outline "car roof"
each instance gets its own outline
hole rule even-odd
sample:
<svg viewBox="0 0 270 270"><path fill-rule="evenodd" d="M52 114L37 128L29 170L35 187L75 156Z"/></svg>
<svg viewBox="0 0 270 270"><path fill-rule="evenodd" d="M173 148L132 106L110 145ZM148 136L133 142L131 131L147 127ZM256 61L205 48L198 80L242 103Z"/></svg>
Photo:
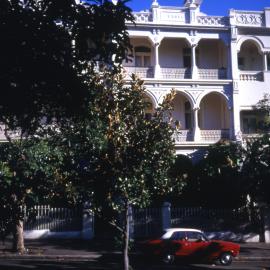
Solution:
<svg viewBox="0 0 270 270"><path fill-rule="evenodd" d="M169 228L165 230L165 232L169 232L184 231L199 232L203 232L201 230L190 228Z"/></svg>

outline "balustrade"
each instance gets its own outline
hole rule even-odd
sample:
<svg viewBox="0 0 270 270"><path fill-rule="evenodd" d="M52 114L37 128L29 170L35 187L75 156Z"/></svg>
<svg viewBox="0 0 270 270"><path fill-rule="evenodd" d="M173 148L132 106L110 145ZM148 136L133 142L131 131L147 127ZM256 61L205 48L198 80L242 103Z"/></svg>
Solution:
<svg viewBox="0 0 270 270"><path fill-rule="evenodd" d="M230 135L229 133L229 129L221 129L219 130L201 130L201 141L205 141L216 142L220 140L221 139L229 139Z"/></svg>
<svg viewBox="0 0 270 270"><path fill-rule="evenodd" d="M135 74L141 78L153 78L154 76L154 72L153 67L124 67L125 70L128 75L130 75L134 73Z"/></svg>
<svg viewBox="0 0 270 270"><path fill-rule="evenodd" d="M244 71L240 72L239 76L240 80L245 81L263 81L263 74L260 70L259 72L257 71Z"/></svg>
<svg viewBox="0 0 270 270"><path fill-rule="evenodd" d="M192 141L193 140L192 135L192 131L188 130L178 130L180 131L175 131L173 135L173 137L175 141L176 145L178 143L189 141Z"/></svg>
<svg viewBox="0 0 270 270"><path fill-rule="evenodd" d="M257 12L251 11L253 12L248 12L242 11L244 12L238 11L237 12L235 15L235 20L237 25L249 26L253 26L260 27L264 26L264 16L263 12Z"/></svg>
<svg viewBox="0 0 270 270"><path fill-rule="evenodd" d="M198 24L210 26L227 26L228 24L228 17L218 16L198 16L197 19Z"/></svg>
<svg viewBox="0 0 270 270"><path fill-rule="evenodd" d="M152 21L151 17L151 13L149 12L133 12L134 17L136 22L142 23L144 22L148 22Z"/></svg>
<svg viewBox="0 0 270 270"><path fill-rule="evenodd" d="M226 79L227 77L227 69L223 68L219 68L221 69L198 69L199 77L199 79Z"/></svg>
<svg viewBox="0 0 270 270"><path fill-rule="evenodd" d="M161 74L162 78L167 79L184 79L191 78L191 70L186 68L161 68Z"/></svg>

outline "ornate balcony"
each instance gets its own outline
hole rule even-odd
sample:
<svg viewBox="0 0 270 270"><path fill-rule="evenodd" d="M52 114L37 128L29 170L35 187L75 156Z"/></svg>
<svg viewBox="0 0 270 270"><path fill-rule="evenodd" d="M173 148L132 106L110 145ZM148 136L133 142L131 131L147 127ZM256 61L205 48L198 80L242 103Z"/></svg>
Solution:
<svg viewBox="0 0 270 270"><path fill-rule="evenodd" d="M263 81L263 72L259 71L241 71L238 73L240 73L239 77L241 81Z"/></svg>
<svg viewBox="0 0 270 270"><path fill-rule="evenodd" d="M234 20L236 25L242 26L257 27L263 27L265 24L265 17L264 12L258 11L242 11L236 10L238 11L232 11L230 15L232 21L233 20Z"/></svg>
<svg viewBox="0 0 270 270"><path fill-rule="evenodd" d="M198 24L202 25L213 26L227 26L229 24L229 20L228 17L220 16L197 16L197 20Z"/></svg>
<svg viewBox="0 0 270 270"><path fill-rule="evenodd" d="M226 79L227 77L227 69L223 68L217 69L203 69L199 68L198 71L199 79L213 80L222 79Z"/></svg>
<svg viewBox="0 0 270 270"><path fill-rule="evenodd" d="M124 67L124 68L127 73L127 75L130 75L134 73L135 74L139 77L142 78L153 78L154 76L154 72L153 67Z"/></svg>
<svg viewBox="0 0 270 270"><path fill-rule="evenodd" d="M229 129L222 129L220 130L201 130L201 141L213 142L217 142L218 141L221 139L228 139L230 138L230 134Z"/></svg>
<svg viewBox="0 0 270 270"><path fill-rule="evenodd" d="M191 77L191 70L187 68L161 68L161 77L164 79L190 79Z"/></svg>
<svg viewBox="0 0 270 270"><path fill-rule="evenodd" d="M180 131L175 131L173 135L174 141L175 139L175 143L178 144L183 142L192 141L193 139L193 135L191 130L178 130Z"/></svg>
<svg viewBox="0 0 270 270"><path fill-rule="evenodd" d="M163 79L191 79L191 69L187 68L160 68L160 77ZM226 79L227 77L227 69L223 68L225 69L198 69L199 80L200 79L207 80L211 80ZM141 78L154 78L154 68L152 67L124 67L127 74L130 75L133 73L140 77Z"/></svg>
<svg viewBox="0 0 270 270"><path fill-rule="evenodd" d="M151 13L147 11L143 11L139 12L133 12L133 13L136 23L144 23L151 22L152 20L152 13Z"/></svg>

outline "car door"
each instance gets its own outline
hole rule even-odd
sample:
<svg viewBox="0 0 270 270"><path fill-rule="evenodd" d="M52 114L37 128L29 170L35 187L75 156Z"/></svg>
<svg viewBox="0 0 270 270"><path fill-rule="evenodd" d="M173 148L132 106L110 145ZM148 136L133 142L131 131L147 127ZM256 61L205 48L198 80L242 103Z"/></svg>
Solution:
<svg viewBox="0 0 270 270"><path fill-rule="evenodd" d="M170 239L170 243L171 249L175 255L175 256L180 257L184 257L188 256L188 249L189 251L188 245L186 233L185 231L178 231L173 233Z"/></svg>
<svg viewBox="0 0 270 270"><path fill-rule="evenodd" d="M187 239L186 252L187 256L189 256L197 258L203 257L206 255L205 253L210 243L203 235L202 233L194 231L189 231L185 234L187 234Z"/></svg>

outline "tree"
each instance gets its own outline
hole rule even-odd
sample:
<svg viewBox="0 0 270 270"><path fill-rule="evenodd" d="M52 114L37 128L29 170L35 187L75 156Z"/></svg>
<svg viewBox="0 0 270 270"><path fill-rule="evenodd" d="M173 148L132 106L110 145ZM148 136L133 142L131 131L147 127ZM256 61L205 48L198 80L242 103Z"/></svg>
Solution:
<svg viewBox="0 0 270 270"><path fill-rule="evenodd" d="M93 72L98 63L109 66L112 73L116 71L116 65L126 58L129 47L129 40L125 20L133 21L130 9L121 0L115 5L107 0L89 1L83 5L77 5L75 0L44 0L40 1L32 0L1 0L0 5L0 29L2 33L0 45L0 80L2 93L0 103L0 122L4 124L5 135L10 144L9 146L2 146L2 175L0 187L5 194L7 208L10 201L15 200L16 207L9 207L17 213L23 204L26 204L29 190L36 192L35 197L40 198L42 194L41 190L44 186L43 182L29 181L34 176L26 175L24 171L29 172L30 161L24 159L24 152L34 148L36 144L35 140L27 140L33 136L47 136L54 127L65 126L75 121L89 109L89 101L96 95L88 88L95 79ZM22 221L21 216L16 214L17 232L22 240ZM24 250L23 245L18 243L16 245L20 251ZM11 184L13 192L7 192ZM48 189L48 194L54 193L52 189ZM49 152L44 151L44 160ZM90 112L94 113L96 109L92 108ZM73 165L73 160L66 163Z"/></svg>
<svg viewBox="0 0 270 270"><path fill-rule="evenodd" d="M1 183L0 188L1 196L0 201L1 221L5 228L0 228L10 231L13 235L13 250L23 253L25 249L23 235L23 211L22 207L26 205L30 207L37 204L59 199L64 199L70 192L70 183L61 172L65 159L64 154L59 147L52 146L48 141L37 139L26 139L20 142L16 141L12 143L0 143L0 179ZM66 200L70 199L66 197Z"/></svg>
<svg viewBox="0 0 270 270"><path fill-rule="evenodd" d="M77 190L92 202L97 214L103 214L107 217L107 221L121 231L123 243L124 265L125 270L129 269L128 247L129 243L129 207L144 207L150 204L156 196L163 196L182 186L181 179L173 179L169 176L168 172L174 160L174 143L172 139L173 130L169 121L171 108L170 101L175 97L173 93L169 94L162 105L158 108L152 117L146 117L145 110L146 104L144 100L145 89L141 80L133 76L130 85L126 85L121 74L113 74L105 69L103 73L95 74L96 81L92 80L90 88L96 91L94 103L89 106L90 110L81 120L72 126L63 127L58 135L58 141L66 142L67 149L75 159L72 176L73 182ZM119 220L121 214L124 218Z"/></svg>
<svg viewBox="0 0 270 270"><path fill-rule="evenodd" d="M270 94L264 94L263 99L259 100L260 101L256 104L255 108L261 111L264 115L263 123L262 127L264 131L269 132L270 124Z"/></svg>
<svg viewBox="0 0 270 270"><path fill-rule="evenodd" d="M257 203L270 203L270 194L269 190L270 186L269 176L270 170L269 168L270 164L270 137L268 133L263 136L246 142L246 157L244 162L242 171L245 182L245 187L247 190L247 194L249 194L251 201Z"/></svg>
<svg viewBox="0 0 270 270"><path fill-rule="evenodd" d="M244 185L241 175L241 169L244 157L244 151L240 144L233 142L225 141L221 141L208 148L203 159L195 165L195 169L196 173L194 178L196 183L193 182L192 188L196 190L191 191L199 201L197 203L203 206L207 206L224 208L238 207L245 204ZM227 200L229 196L230 200Z"/></svg>
<svg viewBox="0 0 270 270"><path fill-rule="evenodd" d="M84 80L83 73L87 66L94 66L98 61L112 66L121 63L126 56L129 46L129 40L125 20L132 20L131 10L125 6L125 1L120 1L115 5L107 0L89 1L83 5L77 5L75 0L44 0L40 1L32 0L2 0L0 4L0 31L5 34L1 35L0 50L0 78L2 93L0 103L0 122L5 124L7 130L15 131L19 128L24 136L35 132L40 125L49 124L53 121L70 117L75 114L80 114L85 107L84 99L88 96L87 85Z"/></svg>

